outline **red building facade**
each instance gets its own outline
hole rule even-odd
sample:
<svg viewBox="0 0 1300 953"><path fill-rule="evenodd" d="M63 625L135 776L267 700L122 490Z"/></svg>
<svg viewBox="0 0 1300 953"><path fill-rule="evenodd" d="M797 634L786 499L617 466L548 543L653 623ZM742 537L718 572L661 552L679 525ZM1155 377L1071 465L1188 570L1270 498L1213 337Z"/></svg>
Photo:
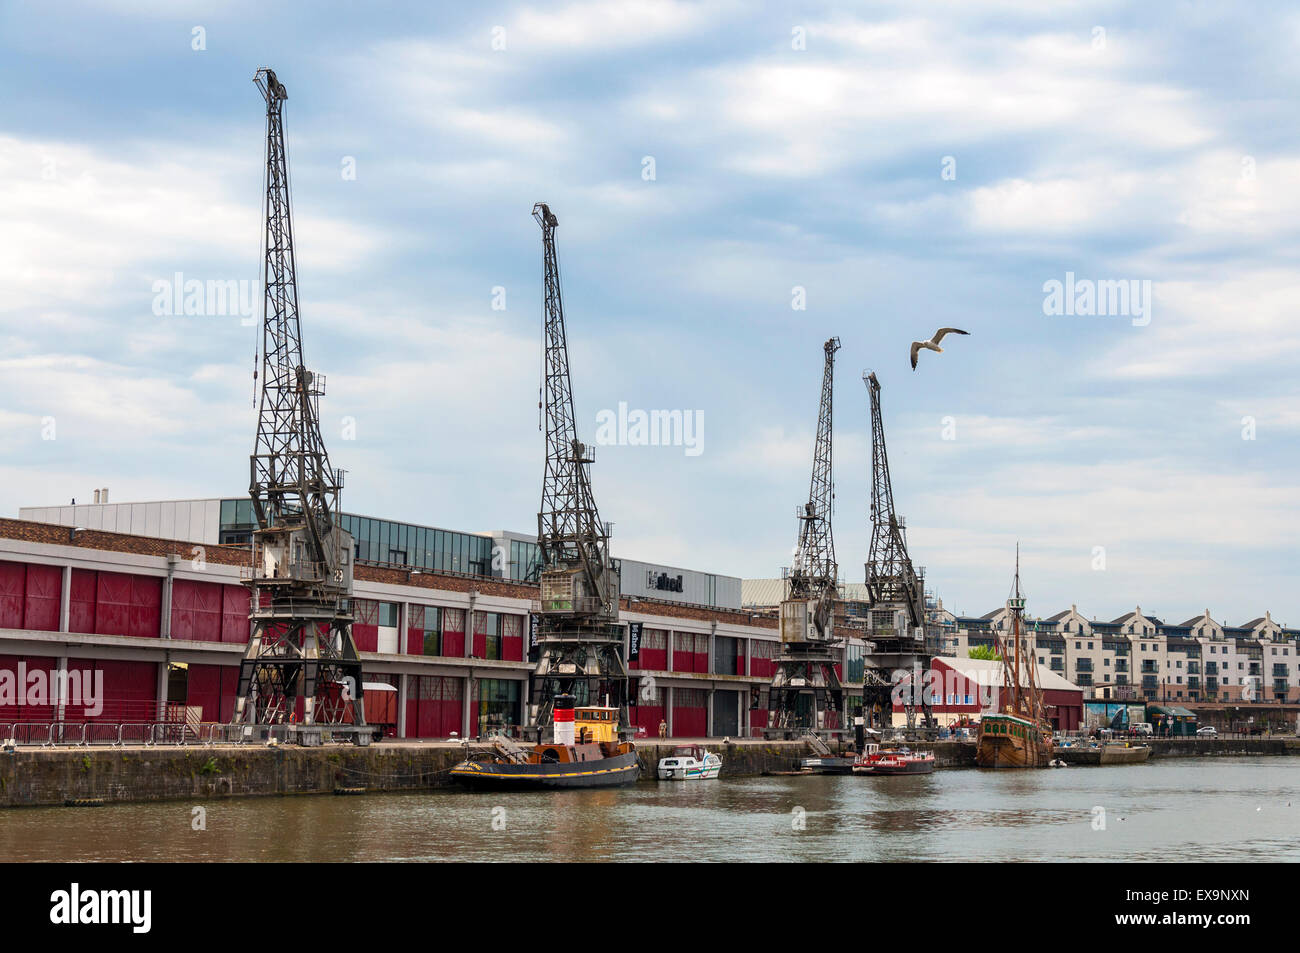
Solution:
<svg viewBox="0 0 1300 953"><path fill-rule="evenodd" d="M185 719L225 723L233 714L239 663L249 635L247 590L238 582L247 551L234 547L208 547L204 561L195 560L187 543L0 519L0 674L0 688L17 685L20 664L28 682L78 675L102 682L102 695L93 706L68 699L49 705L24 690L17 699L0 695L0 726L50 721L145 722ZM397 569L357 566L354 637L365 661L367 680L386 681L398 688L399 736L432 739L476 734L486 727L522 722L531 671L525 639L536 587L505 581L409 573ZM673 737L705 737L715 726L732 735L758 734L767 721L766 692L779 648L774 620L747 613L638 601L623 608L623 621L644 624L640 657L628 663L632 675L641 679L630 717L646 736L656 736L665 721Z"/></svg>

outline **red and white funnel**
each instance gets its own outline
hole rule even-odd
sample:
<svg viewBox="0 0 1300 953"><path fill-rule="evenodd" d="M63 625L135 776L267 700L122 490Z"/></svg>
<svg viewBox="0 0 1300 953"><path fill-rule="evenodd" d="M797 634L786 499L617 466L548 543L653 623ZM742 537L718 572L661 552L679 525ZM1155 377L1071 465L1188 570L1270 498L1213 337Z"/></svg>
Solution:
<svg viewBox="0 0 1300 953"><path fill-rule="evenodd" d="M555 696L553 710L553 730L554 744L571 745L575 743L574 707L576 700L574 696L565 694Z"/></svg>

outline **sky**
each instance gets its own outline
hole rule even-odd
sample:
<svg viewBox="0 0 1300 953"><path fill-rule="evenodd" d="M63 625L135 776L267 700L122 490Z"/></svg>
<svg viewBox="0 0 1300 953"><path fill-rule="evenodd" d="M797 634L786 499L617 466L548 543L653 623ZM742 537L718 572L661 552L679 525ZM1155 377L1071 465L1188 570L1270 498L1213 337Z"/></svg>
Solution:
<svg viewBox="0 0 1300 953"><path fill-rule="evenodd" d="M1299 11L1280 4L1002 2L834 4L603 0L545 4L111 3L0 4L0 513L90 498L102 486L118 501L242 495L253 441L265 108L251 77L266 65L284 82L305 362L327 378L321 427L334 464L346 471L345 510L454 529L535 531L544 452L538 422L543 258L534 202L555 211L579 436L598 445L592 483L603 518L614 523L614 555L744 577L775 576L790 560L809 480L825 339L836 335L834 541L843 579L861 582L869 539L870 425L864 369L879 376L896 506L907 519L910 553L949 610L982 615L1006 600L1018 541L1029 612L1046 616L1076 603L1085 616L1108 620L1135 607L1175 623L1205 610L1232 625L1263 614L1300 626L1298 475L1300 323L1290 311L1300 242ZM597 424L619 409L681 411L696 427L690 447L597 439ZM943 325L969 330L910 369L907 348ZM198 281L202 314L169 313L175 287ZM209 302L205 291L229 281L247 296ZM1121 314L1083 313L1092 288ZM1071 289L1072 308L1052 304L1052 281Z"/></svg>

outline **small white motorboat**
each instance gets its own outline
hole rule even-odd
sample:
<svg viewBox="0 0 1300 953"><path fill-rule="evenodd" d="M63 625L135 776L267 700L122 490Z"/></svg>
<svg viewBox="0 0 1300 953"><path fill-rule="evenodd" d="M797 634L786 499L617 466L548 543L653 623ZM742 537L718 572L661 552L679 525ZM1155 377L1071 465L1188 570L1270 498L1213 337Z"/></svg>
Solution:
<svg viewBox="0 0 1300 953"><path fill-rule="evenodd" d="M660 759L657 771L659 780L701 780L716 779L719 775L722 765L722 760L718 755L710 753L702 745L685 745L674 748L670 756Z"/></svg>

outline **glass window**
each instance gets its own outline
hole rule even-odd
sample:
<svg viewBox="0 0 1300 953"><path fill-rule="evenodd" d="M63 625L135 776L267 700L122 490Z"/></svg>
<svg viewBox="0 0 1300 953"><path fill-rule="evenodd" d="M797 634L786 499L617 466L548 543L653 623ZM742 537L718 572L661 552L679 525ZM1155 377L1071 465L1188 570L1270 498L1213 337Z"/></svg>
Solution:
<svg viewBox="0 0 1300 953"><path fill-rule="evenodd" d="M397 627L399 619L399 608L398 604L389 602L381 602L379 606L378 621L378 625L388 627Z"/></svg>
<svg viewBox="0 0 1300 953"><path fill-rule="evenodd" d="M498 660L502 657L501 646L501 617L499 613L489 613L475 612L476 624L480 633L484 635L485 645L485 658L489 659Z"/></svg>
<svg viewBox="0 0 1300 953"><path fill-rule="evenodd" d="M476 718L477 734L481 735L494 728L502 728L519 723L519 682L512 680L482 679L477 682L473 708Z"/></svg>
<svg viewBox="0 0 1300 953"><path fill-rule="evenodd" d="M424 609L423 631L424 655L441 655L442 640L441 635L441 609L427 605Z"/></svg>

